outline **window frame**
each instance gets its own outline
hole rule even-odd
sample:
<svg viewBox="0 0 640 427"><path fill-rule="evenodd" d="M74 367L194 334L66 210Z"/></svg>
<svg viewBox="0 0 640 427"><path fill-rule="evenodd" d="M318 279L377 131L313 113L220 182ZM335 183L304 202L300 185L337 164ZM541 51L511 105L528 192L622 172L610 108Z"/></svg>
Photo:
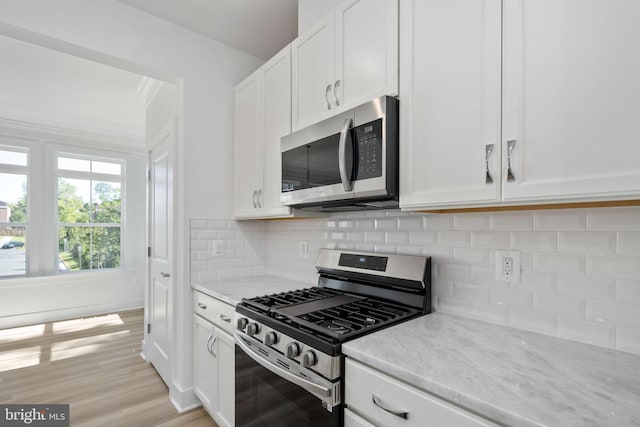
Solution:
<svg viewBox="0 0 640 427"><path fill-rule="evenodd" d="M58 205L57 201L54 206L55 214L54 220L55 236L54 242L55 247L54 254L54 274L72 274L96 272L120 271L125 269L126 245L126 204L127 184L126 180L127 160L126 155L119 156L114 153L100 153L96 150L82 149L77 149L70 153L67 149L54 149L51 156L53 172L56 200L58 192L58 183L60 178L84 180L91 182L91 190L93 194L93 182L112 182L120 184L120 221L116 223L95 223L91 221L87 223L63 223L59 222ZM75 271L60 271L58 267L59 257L59 231L61 227L86 227L90 229L101 227L120 228L120 267L102 269L92 268ZM58 168L58 157L101 162L118 163L121 167L120 175L100 173L89 171L77 171ZM93 245L93 233L90 244Z"/></svg>
<svg viewBox="0 0 640 427"><path fill-rule="evenodd" d="M30 252L31 245L29 235L31 224L31 203L32 193L31 189L32 181L32 148L31 144L21 144L16 141L6 141L4 142L0 141L0 150L26 154L27 158L27 166L4 163L0 160L0 173L7 174L22 175L26 175L26 222L12 223L8 217L6 222L0 222L0 227L24 227L25 239L25 269L24 274L17 274L0 276L0 280L21 278L30 276L31 259Z"/></svg>

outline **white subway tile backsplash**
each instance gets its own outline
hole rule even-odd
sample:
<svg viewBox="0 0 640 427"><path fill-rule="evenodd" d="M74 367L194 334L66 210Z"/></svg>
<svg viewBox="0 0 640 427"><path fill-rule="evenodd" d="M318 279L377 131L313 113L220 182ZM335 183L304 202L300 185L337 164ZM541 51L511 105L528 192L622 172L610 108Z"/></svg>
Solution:
<svg viewBox="0 0 640 427"><path fill-rule="evenodd" d="M470 238L470 243L472 247L481 248L504 249L508 249L510 240L509 239L509 233L505 232L474 231L471 231Z"/></svg>
<svg viewBox="0 0 640 427"><path fill-rule="evenodd" d="M558 319L558 336L564 338L586 343L611 348L615 348L616 334L615 327L610 325L605 325L587 321L559 316Z"/></svg>
<svg viewBox="0 0 640 427"><path fill-rule="evenodd" d="M504 213L497 213L491 214L490 218L491 230L496 231L529 231L533 230L533 214L530 212L508 212Z"/></svg>
<svg viewBox="0 0 640 427"><path fill-rule="evenodd" d="M489 266L489 251L485 249L459 248L453 248L453 257L454 263L461 264L473 265L482 266Z"/></svg>
<svg viewBox="0 0 640 427"><path fill-rule="evenodd" d="M433 231L414 231L409 234L409 240L410 244L421 245L429 246L437 244L437 233Z"/></svg>
<svg viewBox="0 0 640 427"><path fill-rule="evenodd" d="M418 230L422 229L422 222L421 218L417 217L413 217L402 217L398 218L398 229L403 230Z"/></svg>
<svg viewBox="0 0 640 427"><path fill-rule="evenodd" d="M624 255L640 255L640 232L619 232L618 235L618 240L617 253Z"/></svg>
<svg viewBox="0 0 640 427"><path fill-rule="evenodd" d="M584 253L604 255L616 253L616 233L610 232L558 232L558 251L563 252Z"/></svg>
<svg viewBox="0 0 640 427"><path fill-rule="evenodd" d="M616 282L616 300L622 303L635 304L640 306L640 280L628 280L618 279Z"/></svg>
<svg viewBox="0 0 640 427"><path fill-rule="evenodd" d="M587 255L587 274L602 277L611 277L625 279L640 279L640 256L603 256Z"/></svg>
<svg viewBox="0 0 640 427"><path fill-rule="evenodd" d="M574 274L584 274L585 270L585 256L581 254L558 253L546 252L533 252L533 271L552 272Z"/></svg>
<svg viewBox="0 0 640 427"><path fill-rule="evenodd" d="M640 281L640 207L620 208L525 211L461 214L426 214L417 212L381 211L337 213L323 219L270 221L191 220L191 280L210 280L269 272L303 280L315 280L315 254L319 248L345 248L351 250L415 255L422 254L432 257L433 297L437 310L514 327L633 352L640 354ZM521 284L495 281L494 252L503 249L521 250ZM213 257L212 240L225 240L224 256ZM301 239L308 242L309 257L298 257L298 243Z"/></svg>
<svg viewBox="0 0 640 427"><path fill-rule="evenodd" d="M557 247L557 233L549 232L510 232L510 249L536 251L556 251Z"/></svg>
<svg viewBox="0 0 640 427"><path fill-rule="evenodd" d="M365 232L364 235L364 241L368 243L384 243L385 241L385 233L383 232L371 231L373 232Z"/></svg>
<svg viewBox="0 0 640 427"><path fill-rule="evenodd" d="M454 217L454 230L490 230L490 217L484 214L455 214Z"/></svg>
<svg viewBox="0 0 640 427"><path fill-rule="evenodd" d="M545 313L539 313L523 310L511 309L509 315L509 326L542 334L555 336L557 333L557 316Z"/></svg>
<svg viewBox="0 0 640 427"><path fill-rule="evenodd" d="M616 348L620 350L629 352L637 354L640 354L640 329L635 329L617 326L616 329Z"/></svg>
<svg viewBox="0 0 640 427"><path fill-rule="evenodd" d="M531 310L532 306L532 292L530 291L504 287L493 286L489 288L490 299L490 303L499 306L521 309Z"/></svg>
<svg viewBox="0 0 640 427"><path fill-rule="evenodd" d="M454 292L454 296L462 300L476 302L489 303L489 286L455 281L453 286Z"/></svg>
<svg viewBox="0 0 640 427"><path fill-rule="evenodd" d="M561 275L558 275L558 294L578 296L583 296L589 298L608 300L612 301L616 299L616 284L614 279L566 275Z"/></svg>
<svg viewBox="0 0 640 427"><path fill-rule="evenodd" d="M423 218L423 228L427 230L452 230L453 226L453 220L451 215L425 215Z"/></svg>
<svg viewBox="0 0 640 427"><path fill-rule="evenodd" d="M409 234L406 232L387 232L386 234L386 238L385 240L387 244L400 245L405 245L409 243Z"/></svg>
<svg viewBox="0 0 640 427"><path fill-rule="evenodd" d="M393 230L397 228L398 219L394 218L387 218L385 219L376 219L375 222L375 229L378 230Z"/></svg>
<svg viewBox="0 0 640 427"><path fill-rule="evenodd" d="M640 231L640 207L618 207L620 208L593 209L588 211L587 218L587 226L589 230L608 231Z"/></svg>
<svg viewBox="0 0 640 427"><path fill-rule="evenodd" d="M568 209L566 210L537 211L533 214L534 224L534 230L545 231L561 231L586 230L586 211L575 209Z"/></svg>
<svg viewBox="0 0 640 427"><path fill-rule="evenodd" d="M550 314L561 315L569 317L585 319L585 299L582 297L566 296L547 293L543 293L533 292L533 311Z"/></svg>
<svg viewBox="0 0 640 427"><path fill-rule="evenodd" d="M458 247L465 247L469 246L470 237L470 233L467 231L441 231L437 233L437 241L439 246Z"/></svg>
<svg viewBox="0 0 640 427"><path fill-rule="evenodd" d="M640 312L637 305L597 300L587 300L586 309L586 319L591 321L616 325L640 329Z"/></svg>

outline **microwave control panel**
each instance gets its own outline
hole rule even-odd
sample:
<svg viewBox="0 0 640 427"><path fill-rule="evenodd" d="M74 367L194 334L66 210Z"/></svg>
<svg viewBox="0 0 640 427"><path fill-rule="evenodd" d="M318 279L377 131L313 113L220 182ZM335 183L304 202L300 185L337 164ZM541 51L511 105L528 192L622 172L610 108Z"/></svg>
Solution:
<svg viewBox="0 0 640 427"><path fill-rule="evenodd" d="M384 159L383 146L382 119L378 119L369 123L358 126L354 128L354 132L357 161L357 166L355 179L360 180L382 176L383 163Z"/></svg>

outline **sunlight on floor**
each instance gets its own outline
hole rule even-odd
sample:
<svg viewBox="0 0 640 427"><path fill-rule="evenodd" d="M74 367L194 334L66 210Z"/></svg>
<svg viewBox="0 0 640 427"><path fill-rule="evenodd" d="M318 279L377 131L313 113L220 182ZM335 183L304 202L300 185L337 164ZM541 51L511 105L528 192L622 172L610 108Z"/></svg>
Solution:
<svg viewBox="0 0 640 427"><path fill-rule="evenodd" d="M8 371L37 365L40 363L41 346L35 346L5 351L0 352L0 372Z"/></svg>
<svg viewBox="0 0 640 427"><path fill-rule="evenodd" d="M0 330L0 344L27 339L43 335L45 327L44 323L38 325L34 325L22 327Z"/></svg>
<svg viewBox="0 0 640 427"><path fill-rule="evenodd" d="M56 361L94 353L98 351L123 334L129 334L128 330L97 335L92 337L71 340L54 343L51 348L51 352L50 361Z"/></svg>
<svg viewBox="0 0 640 427"><path fill-rule="evenodd" d="M54 322L53 325L53 332L58 333L75 332L89 329L101 326L107 326L122 325L123 321L118 314L109 314L106 315L69 320Z"/></svg>

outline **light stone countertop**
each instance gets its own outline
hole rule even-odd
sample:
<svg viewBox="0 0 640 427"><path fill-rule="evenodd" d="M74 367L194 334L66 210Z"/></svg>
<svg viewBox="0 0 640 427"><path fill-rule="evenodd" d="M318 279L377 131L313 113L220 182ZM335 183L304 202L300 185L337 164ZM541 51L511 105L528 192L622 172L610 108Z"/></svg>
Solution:
<svg viewBox="0 0 640 427"><path fill-rule="evenodd" d="M433 313L343 344L342 349L344 354L405 382L501 424L512 426L616 426L640 426L640 356L488 323L440 313Z"/></svg>
<svg viewBox="0 0 640 427"><path fill-rule="evenodd" d="M191 282L191 288L235 306L244 298L248 298L272 294L292 290L312 287L316 285L315 283L309 283L282 278L273 276L259 276L238 279L201 282Z"/></svg>

